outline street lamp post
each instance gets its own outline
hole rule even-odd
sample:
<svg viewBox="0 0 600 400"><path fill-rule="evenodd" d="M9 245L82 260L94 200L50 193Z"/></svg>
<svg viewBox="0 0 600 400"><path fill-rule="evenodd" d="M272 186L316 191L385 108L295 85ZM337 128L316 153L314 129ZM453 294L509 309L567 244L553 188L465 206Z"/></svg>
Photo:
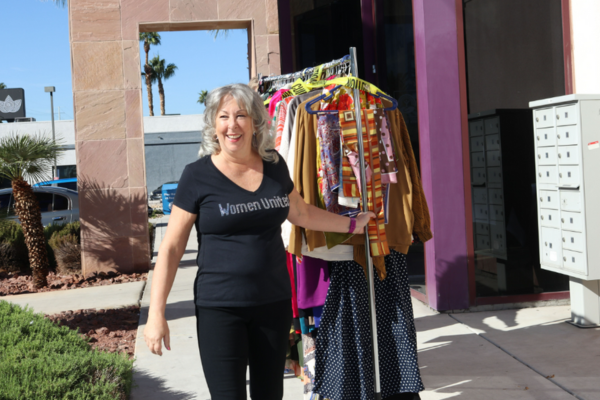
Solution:
<svg viewBox="0 0 600 400"><path fill-rule="evenodd" d="M53 100L53 93L55 92L55 88L54 86L44 87L46 93L47 92L50 93L51 106L51 110L52 132L52 138L54 142L55 140L55 126L54 121ZM58 178L57 163L56 156L54 159L53 178L56 179Z"/></svg>

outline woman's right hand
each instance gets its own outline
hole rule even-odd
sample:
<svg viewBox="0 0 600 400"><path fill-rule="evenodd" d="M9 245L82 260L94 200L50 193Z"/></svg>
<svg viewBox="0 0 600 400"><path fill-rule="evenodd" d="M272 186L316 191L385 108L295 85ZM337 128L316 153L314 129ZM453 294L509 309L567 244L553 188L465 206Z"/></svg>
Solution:
<svg viewBox="0 0 600 400"><path fill-rule="evenodd" d="M148 347L152 353L162 356L162 342L164 341L165 348L170 351L170 333L167 321L164 316L149 316L147 323L144 330L144 338Z"/></svg>

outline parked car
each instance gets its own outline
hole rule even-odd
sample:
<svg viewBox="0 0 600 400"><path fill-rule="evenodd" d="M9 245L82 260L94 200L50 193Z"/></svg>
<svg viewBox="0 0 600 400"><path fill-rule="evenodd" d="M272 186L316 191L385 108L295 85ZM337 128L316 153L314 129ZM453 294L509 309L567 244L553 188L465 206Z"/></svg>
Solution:
<svg viewBox="0 0 600 400"><path fill-rule="evenodd" d="M34 184L33 187L60 187L70 189L78 192L77 178L67 178L65 179L61 179L49 181L42 182ZM148 209L147 211L149 217L152 213L152 209L148 204Z"/></svg>
<svg viewBox="0 0 600 400"><path fill-rule="evenodd" d="M33 191L38 199L41 211L43 227L53 223L69 223L79 221L79 213L78 192L61 187L43 186L33 187ZM19 221L13 210L14 198L12 195L12 188L0 189L0 212L2 217L10 220Z"/></svg>
<svg viewBox="0 0 600 400"><path fill-rule="evenodd" d="M42 182L34 184L33 187L51 186L54 187L61 187L69 189L76 191L78 190L77 183L77 178L67 178L65 179L61 179Z"/></svg>
<svg viewBox="0 0 600 400"><path fill-rule="evenodd" d="M179 182L177 181L173 181L169 182L166 182L162 184L157 188L151 192L150 199L151 200L161 200L162 198L162 188L164 184L176 184Z"/></svg>

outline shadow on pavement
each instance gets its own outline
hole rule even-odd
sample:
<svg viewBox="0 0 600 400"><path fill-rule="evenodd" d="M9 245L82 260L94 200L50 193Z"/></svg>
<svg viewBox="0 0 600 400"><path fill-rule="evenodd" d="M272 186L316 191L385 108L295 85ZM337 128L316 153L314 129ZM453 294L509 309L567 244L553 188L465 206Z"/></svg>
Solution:
<svg viewBox="0 0 600 400"><path fill-rule="evenodd" d="M130 400L146 400L150 399L171 400L211 400L209 399L196 399L196 393L192 393L180 391L166 387L165 382L166 380L156 376L153 376L145 372L139 372L134 370L134 384L135 386L131 393Z"/></svg>
<svg viewBox="0 0 600 400"><path fill-rule="evenodd" d="M195 317L195 305L193 300L189 300L187 301L183 301L171 303L168 304L165 311L165 316L168 321L172 321L178 319L186 318L191 317Z"/></svg>

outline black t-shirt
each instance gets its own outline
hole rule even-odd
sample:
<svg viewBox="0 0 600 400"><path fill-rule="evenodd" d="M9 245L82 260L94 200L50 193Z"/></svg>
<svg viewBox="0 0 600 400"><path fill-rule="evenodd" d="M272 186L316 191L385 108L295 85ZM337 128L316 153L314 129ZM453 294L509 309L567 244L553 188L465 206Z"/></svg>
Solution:
<svg viewBox="0 0 600 400"><path fill-rule="evenodd" d="M263 179L259 188L254 192L243 189L228 178L213 164L210 156L206 156L186 166L179 182L173 205L198 216L195 224L198 235L199 249L197 260L199 268L195 283L195 303L201 306L236 307L253 306L291 299L291 286L286 264L286 257L281 235L281 225L287 218L289 211L289 195L294 188L286 164L280 156L278 163L263 162Z"/></svg>

